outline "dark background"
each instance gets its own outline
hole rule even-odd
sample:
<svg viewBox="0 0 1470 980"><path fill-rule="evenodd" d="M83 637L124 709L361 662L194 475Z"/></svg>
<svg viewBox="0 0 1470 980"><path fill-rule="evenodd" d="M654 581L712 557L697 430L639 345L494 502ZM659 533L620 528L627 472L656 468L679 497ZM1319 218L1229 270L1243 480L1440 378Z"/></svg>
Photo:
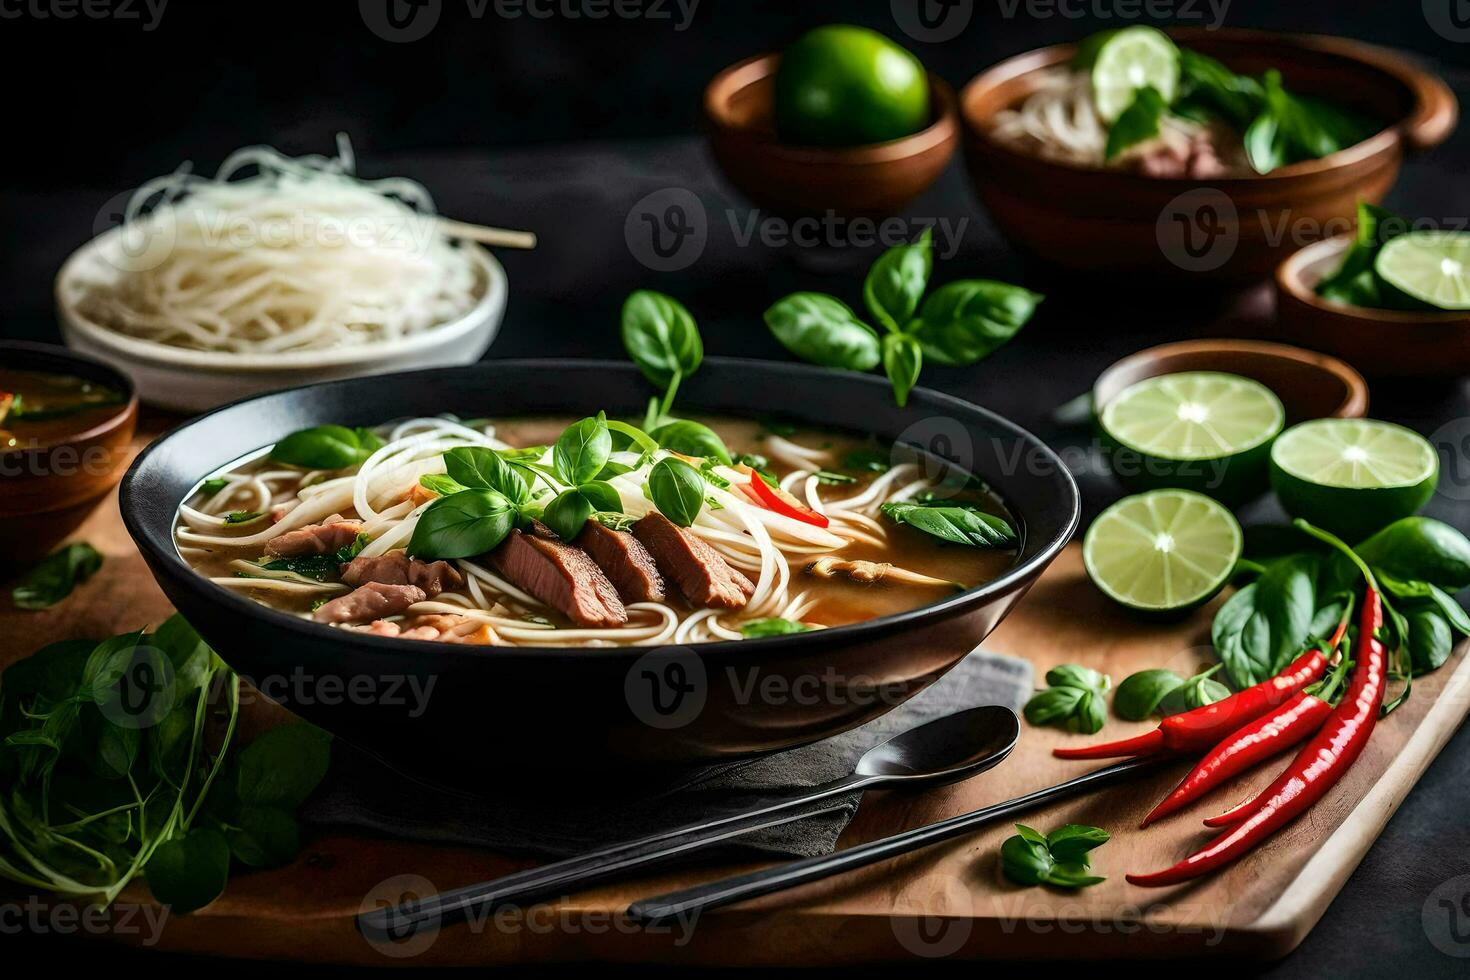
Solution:
<svg viewBox="0 0 1470 980"><path fill-rule="evenodd" d="M351 133L364 176L409 175L432 188L442 212L470 221L535 229L542 245L531 253L500 253L511 283L510 310L490 355L619 356L615 311L628 290L642 285L675 293L695 311L710 353L785 358L760 324L760 310L795 287L825 289L855 301L859 271L816 272L818 256L740 245L724 219L748 216L749 206L717 175L699 137L699 91L717 69L756 52L778 48L809 27L836 20L866 24L893 36L956 86L1004 56L1131 22L1210 24L1209 4L1179 0L1174 20L1125 16L1146 6L1129 0L1072 0L1065 15L1046 5L977 0L965 31L943 44L921 43L899 32L888 0L860 3L699 0L688 24L676 2L662 2L663 17L587 19L567 17L568 0L536 6L551 16L502 17L461 0L441 0L438 23L421 39L397 44L374 34L355 0L238 3L170 0L153 30L138 0L129 7L141 19L58 17L44 0L0 0L0 74L7 148L0 156L0 336L56 340L50 282L64 257L112 220L120 193L187 160L209 173L236 147L264 141L291 153L331 152L336 131ZM925 370L923 382L996 408L1060 444L1074 437L1051 423L1051 408L1085 390L1098 372L1119 356L1159 341L1217 333L1222 309L1260 310L1262 296L1220 297L1137 279L1111 283L1076 281L1027 266L988 225L959 159L909 215L968 219L958 255L938 266L937 281L979 275L1025 282L1049 294L1040 314L1012 344L973 370ZM1444 750L1302 948L1272 970L1277 976L1464 976L1464 964L1431 946L1420 923L1426 900L1438 884L1470 869L1470 734L1462 730ZM1436 66L1466 103L1470 97L1470 40L1454 41L1429 26L1458 0L1284 3L1231 0L1223 24L1346 35L1411 50ZM712 217L709 244L697 263L677 273L654 274L637 261L624 235L624 222L640 197L671 186L693 191ZM1409 162L1387 204L1406 213L1456 221L1470 214L1470 138L1465 129L1432 154ZM1430 433L1470 416L1470 389L1462 382L1373 385L1373 413ZM1435 497L1429 513L1470 528L1470 492L1462 482ZM1118 493L1108 480L1083 474L1088 511L1092 513ZM119 951L70 948L64 955L145 964ZM1281 519L1270 500L1244 513L1246 520Z"/></svg>

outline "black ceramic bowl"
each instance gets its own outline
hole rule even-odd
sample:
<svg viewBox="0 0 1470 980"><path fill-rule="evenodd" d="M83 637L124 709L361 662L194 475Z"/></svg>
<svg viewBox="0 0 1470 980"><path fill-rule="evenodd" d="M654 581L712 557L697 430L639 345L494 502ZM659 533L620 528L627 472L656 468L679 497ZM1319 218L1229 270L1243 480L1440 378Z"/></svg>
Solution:
<svg viewBox="0 0 1470 980"><path fill-rule="evenodd" d="M718 414L776 416L820 426L864 432L913 445L985 477L1019 519L1023 543L1017 564L994 581L917 610L830 630L752 640L657 648L473 648L348 633L271 610L200 577L178 556L170 533L177 507L206 474L299 428L317 424L374 425L389 419L452 412L464 417L640 413L651 391L636 369L626 361L494 361L463 367L325 383L237 402L189 422L153 444L124 477L120 497L125 524L167 596L226 661L275 700L369 752L413 769L464 775L481 768L596 769L731 759L805 744L853 727L889 710L936 680L979 644L1017 602L1070 538L1079 520L1079 493L1059 459L1035 437L987 410L929 390L915 389L906 408L895 408L889 386L878 377L775 363L712 358L680 389L678 409Z"/></svg>

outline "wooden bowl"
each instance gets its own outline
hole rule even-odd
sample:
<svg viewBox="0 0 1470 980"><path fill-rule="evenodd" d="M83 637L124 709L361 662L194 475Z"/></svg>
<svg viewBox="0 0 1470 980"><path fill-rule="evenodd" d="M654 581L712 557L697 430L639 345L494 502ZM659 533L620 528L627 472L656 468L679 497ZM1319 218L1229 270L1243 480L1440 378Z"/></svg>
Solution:
<svg viewBox="0 0 1470 980"><path fill-rule="evenodd" d="M1339 356L1367 374L1378 377L1446 377L1470 374L1470 312L1428 312L1372 309L1327 301L1316 295L1315 286L1339 265L1342 254L1353 241L1350 234L1318 242L1298 250L1279 265L1275 277L1277 304L1277 332L1281 337Z"/></svg>
<svg viewBox="0 0 1470 980"><path fill-rule="evenodd" d="M1097 412L1126 388L1147 378L1188 371L1219 371L1255 379L1276 393L1284 405L1287 425L1322 417L1363 418L1368 410L1368 388L1361 374L1335 357L1284 344L1261 341L1208 339L1169 343L1136 352L1114 363L1097 378L1093 390L1093 404Z"/></svg>
<svg viewBox="0 0 1470 980"><path fill-rule="evenodd" d="M916 134L887 142L847 148L792 146L778 141L773 120L774 80L781 55L766 53L732 65L715 76L705 89L703 104L713 155L729 181L756 205L784 215L836 214L842 216L884 217L898 213L937 179L949 162L957 146L959 129L955 95L951 87L931 72L928 76L935 121Z"/></svg>
<svg viewBox="0 0 1470 980"><path fill-rule="evenodd" d="M960 95L967 161L977 192L997 224L1014 243L1039 257L1071 269L1144 272L1193 281L1240 282L1265 278L1283 258L1304 244L1353 228L1358 198L1378 203L1396 180L1404 153L1438 146L1454 128L1459 110L1449 87L1396 53L1348 39L1242 30L1175 29L1169 32L1179 44L1220 60L1238 72L1257 74L1275 66L1289 89L1326 98L1384 123L1386 127L1365 141L1328 156L1283 167L1268 174L1213 180L1165 179L1044 159L990 135L996 113L1015 106L1035 88L1040 71L1069 62L1077 46L1069 44L1038 49L1002 62L969 82Z"/></svg>
<svg viewBox="0 0 1470 980"><path fill-rule="evenodd" d="M53 346L18 342L0 342L0 362L8 368L51 372L83 377L124 392L128 400L96 426L60 441L0 451L0 566L29 563L47 554L76 528L119 480L129 460L129 448L137 420L138 400L130 378L103 362Z"/></svg>

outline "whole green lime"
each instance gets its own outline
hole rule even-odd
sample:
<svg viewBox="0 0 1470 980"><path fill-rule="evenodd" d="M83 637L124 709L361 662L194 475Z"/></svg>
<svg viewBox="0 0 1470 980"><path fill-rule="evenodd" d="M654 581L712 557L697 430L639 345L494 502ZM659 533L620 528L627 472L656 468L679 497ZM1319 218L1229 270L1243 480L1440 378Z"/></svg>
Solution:
<svg viewBox="0 0 1470 980"><path fill-rule="evenodd" d="M779 138L788 145L851 146L883 142L909 136L928 125L930 114L929 88L924 68L916 57L881 34L866 28L846 25L829 25L809 31L784 51L775 79L775 118Z"/></svg>

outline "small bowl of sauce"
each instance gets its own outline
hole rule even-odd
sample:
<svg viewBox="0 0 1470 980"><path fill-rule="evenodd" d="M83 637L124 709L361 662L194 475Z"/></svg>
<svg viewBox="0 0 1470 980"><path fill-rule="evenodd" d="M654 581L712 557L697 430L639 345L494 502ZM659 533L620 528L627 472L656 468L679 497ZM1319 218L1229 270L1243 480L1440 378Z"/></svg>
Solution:
<svg viewBox="0 0 1470 980"><path fill-rule="evenodd" d="M79 525L118 482L131 456L130 446L137 419L137 400L131 380L103 362L52 346L21 342L4 342L0 344L0 565L27 563L47 554Z"/></svg>

